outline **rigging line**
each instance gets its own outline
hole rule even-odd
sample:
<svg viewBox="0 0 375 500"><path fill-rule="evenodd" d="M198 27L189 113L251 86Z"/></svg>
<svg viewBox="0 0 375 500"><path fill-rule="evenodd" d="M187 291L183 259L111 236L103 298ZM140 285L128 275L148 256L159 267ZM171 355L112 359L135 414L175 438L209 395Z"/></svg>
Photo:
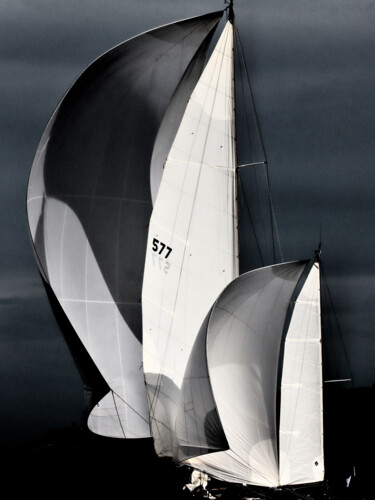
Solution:
<svg viewBox="0 0 375 500"><path fill-rule="evenodd" d="M243 68L245 64L243 60L244 59L241 51L240 49L240 53L242 56L242 66L241 64L239 65L240 75L240 79L242 92L245 110L247 107L247 102L244 85ZM254 148L252 144L252 138L250 133L249 114L248 112L245 112L245 116L248 133L248 140L249 142L251 155L253 162L255 161L254 152ZM239 42L238 45L241 50L237 27L236 29L236 38Z"/></svg>
<svg viewBox="0 0 375 500"><path fill-rule="evenodd" d="M320 262L321 274L322 278L321 295L321 300L322 304L327 304L324 309L325 313L325 323L323 326L327 332L332 342L334 329L332 323L332 315L328 311L329 307L328 305L329 301L329 297L327 291L327 286L326 284L321 261ZM337 375L338 371L335 355L333 358L334 371ZM325 333L324 337L327 338L327 336ZM323 316L323 309L322 314Z"/></svg>
<svg viewBox="0 0 375 500"><path fill-rule="evenodd" d="M245 76L242 76L242 84L244 100L246 107L247 100L245 96L244 83L246 81L247 86L250 97L250 101L254 115L256 127L261 146L264 163L267 164L267 159L264 145L259 122L252 90L248 73L245 59L239 32L240 31L236 30L236 36L238 41L240 60L242 62L242 66L240 63L241 75L245 74ZM248 127L249 133L250 136L250 127Z"/></svg>
<svg viewBox="0 0 375 500"><path fill-rule="evenodd" d="M238 29L236 29L236 36L238 40L238 45L240 50L240 54L244 70L246 77L246 81L251 100L252 105L258 133L264 159L267 161L267 158L264 144L263 139L261 132L259 118L256 110L253 92L251 87L250 80L246 64L244 56L244 53Z"/></svg>
<svg viewBox="0 0 375 500"><path fill-rule="evenodd" d="M272 235L273 233L273 225L275 226L275 230L280 254L280 257L282 262L284 261L282 252L280 238L277 226L275 213L271 195L270 183L269 172L268 164L267 162L265 167L266 171L267 180L268 192L269 200L272 222L271 220L272 228ZM274 245L274 257L276 263L276 258L275 247Z"/></svg>
<svg viewBox="0 0 375 500"><path fill-rule="evenodd" d="M333 301L331 297L330 291L325 273L322 262L321 261L322 274L327 292L327 295L329 299L332 312L334 317L341 341L345 356L347 364L348 364L349 370L351 377L351 379L353 379L353 375L348 355L343 338L342 334L337 317L335 309L333 305Z"/></svg>
<svg viewBox="0 0 375 500"><path fill-rule="evenodd" d="M112 390L111 392L112 396L114 405L116 412L117 416L124 438L126 438L126 434L124 430L120 416L118 410L115 398L114 392Z"/></svg>
<svg viewBox="0 0 375 500"><path fill-rule="evenodd" d="M282 262L284 261L281 246L280 238L278 230L274 208L272 200L270 185L270 180L268 164L263 138L261 131L259 119L258 114L256 108L247 68L242 47L240 36L238 31L238 29L236 33L238 40L238 44L239 46L247 82L248 88L250 95L253 109L258 132L260 142L266 166L266 173L268 192L270 208L271 216L271 227L273 240L273 244L275 245L274 241L273 228L275 229L280 255ZM276 263L275 246L273 246L274 255L275 261Z"/></svg>
<svg viewBox="0 0 375 500"><path fill-rule="evenodd" d="M248 213L250 220L250 221L255 238L256 243L260 257L262 264L262 266L264 266L264 262L262 254L257 236L252 218L252 217L248 204L247 199L244 193L244 191L242 187L241 178L239 174L238 174L237 178L238 178L239 189L241 193L243 193L245 203Z"/></svg>
<svg viewBox="0 0 375 500"><path fill-rule="evenodd" d="M252 167L266 164L266 162L262 161L263 162L258 162L248 163L240 165L238 165L238 168L248 167Z"/></svg>
<svg viewBox="0 0 375 500"><path fill-rule="evenodd" d="M115 268L115 301L117 302L119 295L119 274L118 270L119 266L120 244L120 237L122 217L123 207L122 201L120 204L117 223L116 233ZM117 338L117 342L119 359L121 377L121 381L124 398L126 397L127 391L126 392L127 387L125 382L126 376L124 372L124 366L127 363L124 363L122 350L121 347L121 337L119 327L119 316L120 312L118 306L114 310L115 318L115 333ZM125 417L127 420L127 410L128 406L125 404Z"/></svg>
<svg viewBox="0 0 375 500"><path fill-rule="evenodd" d="M135 414L139 416L141 420L142 420L147 423L149 423L149 421L138 411L131 405L116 391L112 389L111 388L111 392L113 396L115 395L120 401Z"/></svg>
<svg viewBox="0 0 375 500"><path fill-rule="evenodd" d="M247 109L248 102L246 98L244 83L243 69L245 65L242 49L240 52L241 58L243 63L239 65L240 71L240 78L242 93L245 109L245 118L247 134L248 141L250 146L251 156L253 163L255 162L255 150L252 139L251 135L249 117L249 111ZM260 209L264 237L266 250L268 257L269 262L272 262L269 254L269 250L266 227L263 210L263 207L260 195L260 192L258 176L256 171L254 168L253 172L255 183L257 189L258 201ZM235 33L238 41L238 45L241 50L241 44L239 38L238 32L237 28ZM254 103L253 106L254 109Z"/></svg>

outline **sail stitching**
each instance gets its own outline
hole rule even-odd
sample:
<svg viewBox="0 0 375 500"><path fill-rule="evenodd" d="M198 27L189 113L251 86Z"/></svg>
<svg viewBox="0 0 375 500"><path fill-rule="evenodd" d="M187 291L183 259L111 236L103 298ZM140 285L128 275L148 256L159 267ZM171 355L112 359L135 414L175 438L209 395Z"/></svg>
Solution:
<svg viewBox="0 0 375 500"><path fill-rule="evenodd" d="M184 165L195 165L208 168L212 168L222 170L226 170L234 172L236 168L237 167L233 167L222 165L213 165L205 163L201 163L196 161L188 160L190 161L171 158L169 157L166 163L180 163ZM233 135L228 135L229 138L233 137L231 136Z"/></svg>
<svg viewBox="0 0 375 500"><path fill-rule="evenodd" d="M82 195L66 194L63 193L58 196L63 199L78 199L101 200L126 201L143 204L148 205L152 203L147 200L141 200L133 198L123 197L108 196L92 194L88 195ZM44 199L46 195L42 195L38 196L35 196L27 200L28 203L34 200L40 199ZM51 199L53 197L48 197Z"/></svg>
<svg viewBox="0 0 375 500"><path fill-rule="evenodd" d="M161 368L159 375L158 374L157 390L153 398L154 401L156 399L155 398L160 391L160 381L162 369ZM166 356L167 352L167 348L166 346L165 350L161 365L162 365L162 368L165 364ZM182 266L181 268L178 280L179 281L181 280ZM188 227L188 232L189 234L189 229L191 222L192 218L192 214L190 217L190 223ZM175 297L175 303L176 303L178 295L178 291ZM204 147L202 155L204 154L204 152L205 148ZM217 60L216 58L215 64L217 64ZM186 248L185 246L184 252L186 252ZM221 66L223 64L222 60L221 62ZM203 107L201 112L202 114L203 112ZM184 261L184 257L182 260ZM153 408L153 404L152 402L152 406ZM227 35L228 37L228 32ZM207 141L207 136L206 139Z"/></svg>
<svg viewBox="0 0 375 500"><path fill-rule="evenodd" d="M163 357L162 364L162 368L165 364L165 362L167 351L167 347L164 349L166 349ZM180 272L180 274L178 280L180 283L182 272L183 267L182 265ZM175 298L175 303L176 303L178 295L178 291ZM158 384L158 388L160 388L160 381L159 379L157 386ZM187 231L189 234L189 227ZM191 224L191 216L190 218L190 222ZM161 375L161 373L159 376L160 379ZM156 395L156 393L154 397L155 399ZM181 260L184 261L184 258ZM217 60L216 58L216 62L217 64ZM179 289L177 286L177 290ZM160 319L159 317L159 321L160 323ZM183 251L186 251L186 247L185 250ZM202 112L203 114L203 109ZM186 172L185 175L186 177ZM190 224L189 225L190 228ZM162 181L163 183L163 180ZM163 299L162 300L163 302Z"/></svg>
<svg viewBox="0 0 375 500"><path fill-rule="evenodd" d="M68 302L87 303L100 304L117 305L115 304L122 305L132 305L139 304L138 302L124 301L116 301L93 299L81 299L73 298L59 297L60 302L61 301Z"/></svg>
<svg viewBox="0 0 375 500"><path fill-rule="evenodd" d="M120 366L121 380L122 388L124 396L124 400L126 400L126 394L127 396L126 387L124 373L124 364L121 346L119 324L119 316L120 312L117 306L114 311L115 317L116 333L118 349L119 362ZM121 228L122 215L123 207L123 203L120 203L120 207L118 216L116 236L115 274L115 300L117 304L118 290L119 285L118 280L119 272L118 274L119 260L120 234ZM127 437L121 420L119 418L121 428L125 437ZM126 404L125 409L126 414L125 417L125 422L128 422L127 406Z"/></svg>

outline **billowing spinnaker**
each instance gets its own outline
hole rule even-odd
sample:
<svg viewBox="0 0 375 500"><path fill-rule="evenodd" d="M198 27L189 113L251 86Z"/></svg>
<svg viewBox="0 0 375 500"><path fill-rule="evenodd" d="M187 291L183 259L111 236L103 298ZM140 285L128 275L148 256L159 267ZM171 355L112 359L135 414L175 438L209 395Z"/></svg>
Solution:
<svg viewBox="0 0 375 500"><path fill-rule="evenodd" d="M281 391L280 430L280 484L300 484L320 481L324 480L323 437L322 370L321 337L320 294L320 284L319 263L315 262L311 269L296 301L285 341Z"/></svg>
<svg viewBox="0 0 375 500"><path fill-rule="evenodd" d="M212 312L212 308L205 318L194 344L184 376L178 403L173 448L173 457L176 462L181 462L193 457L209 453L226 450L229 446L221 423L211 385L207 360L207 330Z"/></svg>
<svg viewBox="0 0 375 500"><path fill-rule="evenodd" d="M167 160L150 222L142 296L143 325L144 369L150 408L150 415L156 452L160 455L172 456L177 406L186 365L195 339L204 319L220 292L238 273L237 220L235 170L236 166L234 118L233 59L233 27L228 21L215 49L192 95Z"/></svg>
<svg viewBox="0 0 375 500"><path fill-rule="evenodd" d="M189 459L186 463L224 481L276 487L279 483L277 441L277 385L280 349L286 316L290 301L298 281L306 266L307 260L271 266L255 270L242 275L227 286L213 307L206 329L207 370L218 415L228 443L229 450ZM192 413L195 407L200 404L195 405L195 399L183 402ZM197 427L204 428L202 419L196 423Z"/></svg>
<svg viewBox="0 0 375 500"><path fill-rule="evenodd" d="M164 26L134 38L114 48L95 61L80 77L68 92L54 113L40 141L31 171L28 190L28 215L30 230L41 274L56 297L84 346L112 391L95 408L89 420L89 426L94 432L113 437L145 437L150 435L148 409L142 369L142 323L140 303L148 223L152 208L150 184L150 166L154 145L157 140L160 161L169 151L176 123L165 124L161 138L158 132L168 108L176 95L186 102L201 72L209 40L223 12L219 12ZM182 106L175 107L182 118Z"/></svg>

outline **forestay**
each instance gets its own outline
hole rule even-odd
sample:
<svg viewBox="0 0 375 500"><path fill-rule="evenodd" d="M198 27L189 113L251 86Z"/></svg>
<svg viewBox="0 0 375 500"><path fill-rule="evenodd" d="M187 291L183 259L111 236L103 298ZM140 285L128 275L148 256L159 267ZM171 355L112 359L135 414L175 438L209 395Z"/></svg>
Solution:
<svg viewBox="0 0 375 500"><path fill-rule="evenodd" d="M237 216L235 171L236 167L234 111L233 52L233 25L228 21L213 53L188 103L184 116L165 165L161 183L150 222L142 296L143 322L144 368L149 401L151 422L156 452L160 455L172 456L177 408L182 383L188 359L195 339L206 315L219 294L238 274Z"/></svg>
<svg viewBox="0 0 375 500"><path fill-rule="evenodd" d="M96 405L88 422L93 431L107 436L137 438L150 436L148 409L142 367L142 345L141 291L147 235L147 226L152 208L150 181L150 165L156 140L160 157L166 157L184 109L180 106L174 107L178 112L174 122L163 122L176 94L185 104L202 71L208 45L222 12L218 12L164 26L138 36L112 49L90 65L69 90L54 113L41 139L31 170L27 200L29 226L41 274L57 299L73 328L110 389L108 395ZM152 167L161 170L163 166L155 160ZM84 373L87 367L80 361L80 368ZM162 124L164 133L158 136Z"/></svg>

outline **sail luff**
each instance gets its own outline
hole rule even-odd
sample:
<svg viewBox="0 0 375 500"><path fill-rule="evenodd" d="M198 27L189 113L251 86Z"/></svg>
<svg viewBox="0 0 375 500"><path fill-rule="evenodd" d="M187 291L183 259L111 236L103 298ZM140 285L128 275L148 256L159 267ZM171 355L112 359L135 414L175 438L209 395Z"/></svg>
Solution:
<svg viewBox="0 0 375 500"><path fill-rule="evenodd" d="M284 485L293 484L304 484L322 481L324 476L323 427L322 370L320 294L320 277L319 262L314 262L296 300L285 341L281 390L279 442L280 468L280 484Z"/></svg>
<svg viewBox="0 0 375 500"><path fill-rule="evenodd" d="M220 292L238 273L236 241L237 214L233 198L235 177L233 78L232 52L233 32L231 24L227 23L206 67L192 95L165 165L161 183L150 222L142 296L143 316L144 368L155 447L159 455L173 455L173 445L178 402L185 369L196 336L207 313Z"/></svg>

